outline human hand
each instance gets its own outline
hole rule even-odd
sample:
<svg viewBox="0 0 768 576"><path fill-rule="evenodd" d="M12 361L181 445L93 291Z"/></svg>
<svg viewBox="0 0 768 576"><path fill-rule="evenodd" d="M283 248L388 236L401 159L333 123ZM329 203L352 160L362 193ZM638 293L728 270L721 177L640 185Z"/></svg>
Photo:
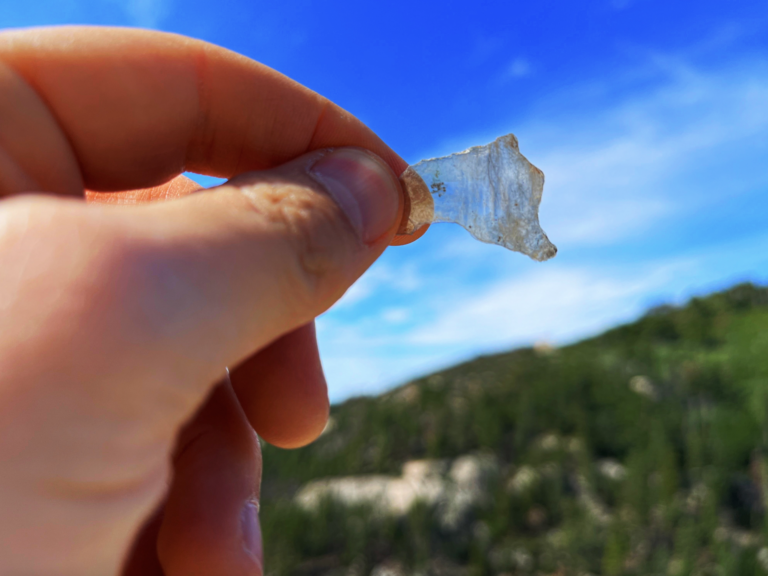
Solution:
<svg viewBox="0 0 768 576"><path fill-rule="evenodd" d="M328 400L312 324L392 242L402 214L401 192L396 177L407 165L358 120L321 97L265 67L220 48L178 36L134 30L63 28L0 33L0 436L0 575L161 575L260 574L263 560L256 512L261 463L255 431L277 446L296 447L315 439L327 420ZM180 174L186 170L234 179L218 189L203 191ZM224 366L234 367L230 380L224 377Z"/></svg>

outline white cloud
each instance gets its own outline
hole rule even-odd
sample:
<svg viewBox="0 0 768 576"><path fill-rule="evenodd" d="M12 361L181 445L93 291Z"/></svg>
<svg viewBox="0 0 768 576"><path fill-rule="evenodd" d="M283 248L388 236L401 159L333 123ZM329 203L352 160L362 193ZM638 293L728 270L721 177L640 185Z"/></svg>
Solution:
<svg viewBox="0 0 768 576"><path fill-rule="evenodd" d="M173 0L100 0L120 7L133 25L144 28L156 28L169 16L173 4Z"/></svg>
<svg viewBox="0 0 768 576"><path fill-rule="evenodd" d="M137 26L149 28L155 28L167 17L170 12L172 2L169 0L129 0L119 3L124 6L126 12L133 20Z"/></svg>
<svg viewBox="0 0 768 576"><path fill-rule="evenodd" d="M670 279L690 266L686 261L671 263L654 263L639 268L615 270L593 267L543 267L522 276L509 278L494 283L445 307L432 323L423 325L406 336L406 340L414 344L442 345L471 342L476 346L488 346L492 347L525 344L540 340L560 342L605 328L622 318L629 318L638 313L642 303L638 298L668 284Z"/></svg>
<svg viewBox="0 0 768 576"><path fill-rule="evenodd" d="M521 57L517 57L510 62L504 70L502 74L502 80L509 80L526 77L532 73L532 67L530 61Z"/></svg>
<svg viewBox="0 0 768 576"><path fill-rule="evenodd" d="M414 265L405 265L395 268L380 261L371 267L344 295L334 306L334 311L353 306L369 298L380 290L395 291L402 294L406 294L418 289L422 282L417 269Z"/></svg>
<svg viewBox="0 0 768 576"><path fill-rule="evenodd" d="M332 401L339 401L351 395L377 393L391 386L478 355L542 341L564 344L595 334L623 322L631 321L652 305L663 303L681 304L693 295L704 294L747 280L766 282L768 278L768 233L723 244L715 249L700 250L680 256L614 265L603 263L536 266L523 274L510 276L479 286L433 279L425 284L426 291L439 297L411 299L394 314L399 317L407 316L409 321L389 329L380 322L378 316L340 325L330 315L318 319L318 334ZM425 308L431 313L429 320L411 323L410 319ZM385 307L382 316L392 310Z"/></svg>
<svg viewBox="0 0 768 576"><path fill-rule="evenodd" d="M402 307L397 308L389 308L384 310L381 315L382 319L387 322L393 324L401 324L407 320L411 315L409 309Z"/></svg>
<svg viewBox="0 0 768 576"><path fill-rule="evenodd" d="M672 59L657 59L670 76L668 81L652 90L646 90L617 106L590 116L587 122L582 118L560 121L557 126L527 125L525 132L549 144L537 144L532 151L523 143L523 150L547 175L542 217L552 238L564 244L606 243L642 233L683 211L690 211L708 200L710 196L736 191L739 181L730 182L731 189L702 189L695 177L703 172L716 170L717 163L740 147L749 148L752 137L765 140L768 126L768 69L761 67L722 73L701 73ZM692 185L680 185L687 174ZM763 183L768 182L768 173L764 172Z"/></svg>
<svg viewBox="0 0 768 576"><path fill-rule="evenodd" d="M521 143L521 151L547 175L541 213L543 223L552 240L572 247L613 242L649 233L656 226L665 226L680 213L696 210L714 197L768 185L768 170L756 171L754 163L739 167L741 153L767 145L768 128L768 65L761 59L744 60L717 70L697 68L682 57L647 53L641 66L605 79L572 87L541 103L524 122L507 123L485 134L468 134L437 145L435 156L494 140L500 133L515 132ZM717 175L718 168L723 173L732 170L739 175L723 187L699 185L702 173Z"/></svg>
<svg viewBox="0 0 768 576"><path fill-rule="evenodd" d="M768 148L768 64L749 60L719 71L696 69L677 59L655 56L651 70L633 71L642 86L630 90L633 80L619 79L624 93L612 95L610 85L589 89L599 96L600 106L585 107L575 90L544 106L535 117L552 118L549 122L534 120L518 127L522 151L547 174L541 223L562 252L555 261L541 265L476 242L461 231L429 234L404 256L389 256L370 271L321 322L321 344L334 400L356 393L375 392L415 375L483 353L545 340L563 344L637 317L649 304L681 299L697 291L706 292L745 278L765 278L768 273L768 236L748 237L728 220L718 221L718 210L741 203L753 211L766 208L760 191L768 190L768 174L760 157ZM667 232L688 226L695 237L682 244ZM452 144L457 149L492 140L497 133ZM708 219L703 225L694 218L703 213Z"/></svg>
<svg viewBox="0 0 768 576"><path fill-rule="evenodd" d="M433 319L399 335L406 343L421 346L467 345L489 349L529 344L541 340L564 343L593 334L643 313L651 302L681 303L692 295L722 288L736 282L748 280L762 282L768 279L768 232L670 257L610 263L549 264L532 268L522 274L511 275L470 290L463 286L444 293L444 298L432 301Z"/></svg>

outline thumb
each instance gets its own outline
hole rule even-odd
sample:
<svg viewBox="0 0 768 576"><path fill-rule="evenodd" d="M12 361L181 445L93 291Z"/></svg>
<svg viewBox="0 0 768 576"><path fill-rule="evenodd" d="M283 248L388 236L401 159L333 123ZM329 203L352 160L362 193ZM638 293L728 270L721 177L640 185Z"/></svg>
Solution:
<svg viewBox="0 0 768 576"><path fill-rule="evenodd" d="M176 201L139 207L124 213L129 230L120 267L124 285L131 286L134 311L122 299L121 325L134 323L137 332L152 336L157 350L189 361L187 383L193 372L199 377L210 370L210 382L217 378L223 365L233 365L284 334L307 323L331 306L383 251L395 234L402 209L401 192L397 177L380 158L362 149L346 148L311 153L274 170L246 174L229 181L226 185Z"/></svg>
<svg viewBox="0 0 768 576"><path fill-rule="evenodd" d="M0 557L23 566L60 566L60 574L89 573L82 566L113 566L141 520L156 506L168 476L167 452L178 428L200 405L225 366L232 366L289 331L303 325L329 307L382 252L395 234L402 209L398 180L381 159L357 148L314 152L274 170L243 175L221 187L168 202L137 206L93 205L41 195L5 200L0 211L0 251L4 264L0 274L0 342L0 391L14 402L0 402L0 457L7 465L0 470L0 511L6 520L0 528ZM45 554L28 554L39 549L40 526L45 526Z"/></svg>
<svg viewBox="0 0 768 576"><path fill-rule="evenodd" d="M0 214L0 254L4 264L0 274L0 305L3 312L0 333L0 365L5 366L0 382L38 382L43 387L54 378L62 395L80 391L89 402L102 398L125 418L137 413L167 422L169 434L196 409L225 366L233 366L284 334L306 324L329 307L383 251L395 234L402 210L402 192L396 176L380 158L362 149L344 148L310 153L278 168L239 176L225 185L176 200L135 206L99 205L42 196L27 196L4 201ZM157 398L150 412L145 408L152 397Z"/></svg>

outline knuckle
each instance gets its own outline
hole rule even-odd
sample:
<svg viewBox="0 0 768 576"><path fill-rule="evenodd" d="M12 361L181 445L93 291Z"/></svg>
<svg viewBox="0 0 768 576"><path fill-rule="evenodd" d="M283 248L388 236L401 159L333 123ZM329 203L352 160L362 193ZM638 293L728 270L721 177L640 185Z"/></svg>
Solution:
<svg viewBox="0 0 768 576"><path fill-rule="evenodd" d="M344 263L349 252L358 244L354 233L336 205L330 197L307 186L291 184L276 185L260 185L251 189L250 194L259 212L263 214L279 239L282 249L277 251L282 261L278 269L285 272L281 280L284 294L305 309L309 307L316 308L318 304L336 296L334 286L338 284L335 280L344 270Z"/></svg>

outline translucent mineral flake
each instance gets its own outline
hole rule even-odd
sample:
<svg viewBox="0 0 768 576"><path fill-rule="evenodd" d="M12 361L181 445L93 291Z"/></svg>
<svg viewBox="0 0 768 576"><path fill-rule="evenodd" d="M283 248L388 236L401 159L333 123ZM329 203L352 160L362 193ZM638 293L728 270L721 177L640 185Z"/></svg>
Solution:
<svg viewBox="0 0 768 576"><path fill-rule="evenodd" d="M426 224L437 222L453 222L461 225L480 241L499 245L527 255L535 260L542 261L552 258L558 252L539 225L538 212L545 176L520 153L516 137L510 133L485 146L478 146L444 157L424 160L408 168L400 178L409 200L408 220L401 228L400 233L411 234Z"/></svg>

